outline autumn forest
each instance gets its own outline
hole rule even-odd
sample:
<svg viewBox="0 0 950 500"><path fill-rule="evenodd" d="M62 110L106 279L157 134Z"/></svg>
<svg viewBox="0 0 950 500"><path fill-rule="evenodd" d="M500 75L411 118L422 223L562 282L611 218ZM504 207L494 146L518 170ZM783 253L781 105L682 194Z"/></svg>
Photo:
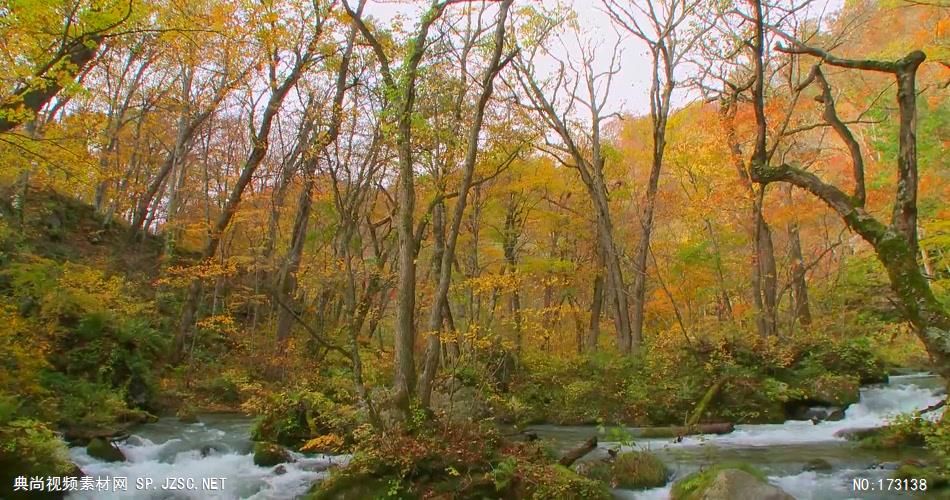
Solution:
<svg viewBox="0 0 950 500"><path fill-rule="evenodd" d="M0 0L0 498L64 498L839 498L895 488L917 496L950 494L950 420L944 412L950 361L950 9L945 0L599 0L570 2L495 0ZM81 488L88 477L109 481Z"/></svg>

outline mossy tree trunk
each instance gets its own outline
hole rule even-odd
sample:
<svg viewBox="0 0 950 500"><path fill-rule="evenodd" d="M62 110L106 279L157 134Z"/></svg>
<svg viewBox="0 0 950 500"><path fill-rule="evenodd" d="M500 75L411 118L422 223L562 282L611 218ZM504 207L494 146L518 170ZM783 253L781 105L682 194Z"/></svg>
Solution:
<svg viewBox="0 0 950 500"><path fill-rule="evenodd" d="M799 92L814 83L818 86L817 101L823 104L823 118L847 147L851 156L854 186L852 194L847 194L838 186L825 182L812 172L784 163L776 167L769 164L770 155L766 148L766 126L764 94L765 74L764 37L765 23L761 2L754 0L752 4L754 11L755 31L752 45L755 80L751 87L757 127L755 151L752 158L751 176L754 181L764 185L773 182L788 182L818 197L841 217L849 228L870 244L886 270L901 311L927 349L937 370L945 377L950 378L950 312L935 296L918 262L917 203L916 91L915 84L917 70L926 57L922 51L914 51L895 61L857 60L839 58L821 49L808 46L783 34L790 43L788 47L780 46L777 50L792 57L811 56L818 60L806 79L793 90ZM884 224L865 209L864 167L861 149L848 127L838 116L830 85L822 73L821 64L856 70L892 74L896 80L899 111L899 149L897 163L898 179L890 224Z"/></svg>

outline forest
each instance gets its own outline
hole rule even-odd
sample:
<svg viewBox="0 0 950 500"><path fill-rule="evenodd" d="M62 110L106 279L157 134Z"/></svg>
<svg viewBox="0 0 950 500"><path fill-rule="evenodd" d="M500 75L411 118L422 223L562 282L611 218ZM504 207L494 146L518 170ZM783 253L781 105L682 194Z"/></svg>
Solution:
<svg viewBox="0 0 950 500"><path fill-rule="evenodd" d="M950 497L950 418L945 410L950 369L950 6L945 0L0 0L0 498L217 498L232 499L493 498L792 499Z"/></svg>

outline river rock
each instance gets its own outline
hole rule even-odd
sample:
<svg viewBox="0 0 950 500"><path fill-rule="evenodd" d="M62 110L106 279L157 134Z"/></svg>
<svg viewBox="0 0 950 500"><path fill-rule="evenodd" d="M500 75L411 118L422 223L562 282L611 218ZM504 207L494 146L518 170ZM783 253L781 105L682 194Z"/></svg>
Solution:
<svg viewBox="0 0 950 500"><path fill-rule="evenodd" d="M294 461L286 450L277 444L264 442L258 442L254 444L253 457L253 461L255 465L265 467L275 466L279 464Z"/></svg>
<svg viewBox="0 0 950 500"><path fill-rule="evenodd" d="M81 469L81 467L74 462L69 462L69 466L65 476L70 477L74 477L78 478L85 477L88 475Z"/></svg>
<svg viewBox="0 0 950 500"><path fill-rule="evenodd" d="M859 382L857 378L839 375L825 374L811 380L802 387L806 393L806 399L826 406L845 407L859 401Z"/></svg>
<svg viewBox="0 0 950 500"><path fill-rule="evenodd" d="M86 448L87 453L94 458L108 462L124 462L126 458L121 450L112 442L108 440L100 438L94 438L89 443Z"/></svg>
<svg viewBox="0 0 950 500"><path fill-rule="evenodd" d="M858 441L864 438L872 436L880 432L880 428L876 427L872 427L870 428L848 428L839 430L834 433L834 437L844 438L850 441Z"/></svg>
<svg viewBox="0 0 950 500"><path fill-rule="evenodd" d="M698 498L702 500L795 500L793 496L779 488L763 481L753 475L739 469L726 469L719 472Z"/></svg>
<svg viewBox="0 0 950 500"><path fill-rule="evenodd" d="M827 460L820 458L815 458L807 462L803 468L803 471L828 471L832 470L832 466Z"/></svg>
<svg viewBox="0 0 950 500"><path fill-rule="evenodd" d="M178 410L177 415L179 422L187 424L197 423L198 419L197 415L193 408L189 407L183 407Z"/></svg>
<svg viewBox="0 0 950 500"><path fill-rule="evenodd" d="M825 420L830 421L842 421L845 417L845 410L841 408L835 408L826 416Z"/></svg>

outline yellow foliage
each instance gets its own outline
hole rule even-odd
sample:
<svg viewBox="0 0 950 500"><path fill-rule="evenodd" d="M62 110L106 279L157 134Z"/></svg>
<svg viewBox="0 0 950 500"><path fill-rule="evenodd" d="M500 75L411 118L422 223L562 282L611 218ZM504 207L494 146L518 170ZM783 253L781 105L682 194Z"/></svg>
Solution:
<svg viewBox="0 0 950 500"><path fill-rule="evenodd" d="M309 440L304 445L300 447L300 451L308 453L313 452L338 452L342 450L344 446L344 442L342 438L334 434L325 434Z"/></svg>

